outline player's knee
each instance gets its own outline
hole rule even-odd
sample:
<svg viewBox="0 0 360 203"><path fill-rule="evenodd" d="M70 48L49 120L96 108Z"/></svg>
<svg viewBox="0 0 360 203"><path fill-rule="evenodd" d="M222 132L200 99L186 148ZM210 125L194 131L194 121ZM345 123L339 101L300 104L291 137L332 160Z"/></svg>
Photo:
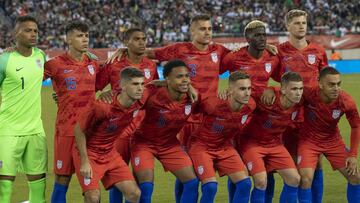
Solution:
<svg viewBox="0 0 360 203"><path fill-rule="evenodd" d="M135 187L134 189L125 194L125 197L128 202L135 202L133 203L139 202L141 194L141 192L139 188Z"/></svg>
<svg viewBox="0 0 360 203"><path fill-rule="evenodd" d="M71 180L71 175L56 175L55 178L55 182L62 185L69 185L69 184Z"/></svg>
<svg viewBox="0 0 360 203"><path fill-rule="evenodd" d="M288 185L296 187L299 186L301 178L299 174L297 173L295 174L291 175L293 176L288 177L286 181L285 181Z"/></svg>
<svg viewBox="0 0 360 203"><path fill-rule="evenodd" d="M257 189L262 189L262 190L266 189L267 185L267 179L265 178L257 178L259 179L255 179L254 182L254 187L259 188Z"/></svg>
<svg viewBox="0 0 360 203"><path fill-rule="evenodd" d="M301 181L301 187L304 189L310 188L312 184L313 179L309 176L307 175L302 175L301 178L300 183Z"/></svg>
<svg viewBox="0 0 360 203"><path fill-rule="evenodd" d="M100 203L100 193L97 191L89 191L84 194L85 202L86 203Z"/></svg>

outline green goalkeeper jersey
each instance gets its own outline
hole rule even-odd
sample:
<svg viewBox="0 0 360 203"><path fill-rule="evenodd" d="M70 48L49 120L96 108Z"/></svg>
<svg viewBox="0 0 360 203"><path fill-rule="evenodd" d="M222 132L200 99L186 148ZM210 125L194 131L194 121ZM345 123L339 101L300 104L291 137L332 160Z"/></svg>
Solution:
<svg viewBox="0 0 360 203"><path fill-rule="evenodd" d="M0 105L0 136L6 136L27 135L40 133L44 132L41 117L41 91L44 69L44 65L46 58L44 52L37 48L33 48L31 56L25 57L15 51L14 52L4 53L0 55L0 90L2 99Z"/></svg>

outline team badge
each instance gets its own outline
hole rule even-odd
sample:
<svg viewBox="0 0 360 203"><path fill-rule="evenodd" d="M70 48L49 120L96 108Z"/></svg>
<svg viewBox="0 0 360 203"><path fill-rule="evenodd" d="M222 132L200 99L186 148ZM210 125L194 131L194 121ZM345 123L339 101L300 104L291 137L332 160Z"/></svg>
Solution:
<svg viewBox="0 0 360 203"><path fill-rule="evenodd" d="M211 57L213 62L216 63L218 62L218 58L217 53L211 53Z"/></svg>
<svg viewBox="0 0 360 203"><path fill-rule="evenodd" d="M309 54L308 56L308 60L309 64L314 64L316 60L316 56L313 54Z"/></svg>
<svg viewBox="0 0 360 203"><path fill-rule="evenodd" d="M90 184L91 183L91 179L86 177L84 179L84 185L86 185L86 186Z"/></svg>
<svg viewBox="0 0 360 203"><path fill-rule="evenodd" d="M56 163L57 169L61 169L63 165L62 161L61 160L57 160L57 165Z"/></svg>
<svg viewBox="0 0 360 203"><path fill-rule="evenodd" d="M301 163L302 157L303 156L298 156L297 159L297 164L299 165Z"/></svg>
<svg viewBox="0 0 360 203"><path fill-rule="evenodd" d="M271 65L271 63L265 63L265 71L268 73L270 73L272 68Z"/></svg>
<svg viewBox="0 0 360 203"><path fill-rule="evenodd" d="M185 106L185 115L189 115L191 112L191 105L189 104Z"/></svg>
<svg viewBox="0 0 360 203"><path fill-rule="evenodd" d="M140 157L135 157L134 162L135 166L138 166L140 162Z"/></svg>
<svg viewBox="0 0 360 203"><path fill-rule="evenodd" d="M42 69L40 68L42 68L42 64L40 59L37 59L36 61L38 68Z"/></svg>
<svg viewBox="0 0 360 203"><path fill-rule="evenodd" d="M292 113L291 116L291 120L293 120L294 121L296 117L298 112L296 111Z"/></svg>
<svg viewBox="0 0 360 203"><path fill-rule="evenodd" d="M341 111L339 110L333 110L332 115L333 118L335 119L339 118Z"/></svg>
<svg viewBox="0 0 360 203"><path fill-rule="evenodd" d="M243 115L241 120L241 124L243 124L247 121L248 115Z"/></svg>
<svg viewBox="0 0 360 203"><path fill-rule="evenodd" d="M201 176L204 172L204 170L203 166L198 166L198 172Z"/></svg>
<svg viewBox="0 0 360 203"><path fill-rule="evenodd" d="M251 171L253 168L253 163L252 162L248 162L247 165L248 170Z"/></svg>
<svg viewBox="0 0 360 203"><path fill-rule="evenodd" d="M134 111L133 113L133 117L134 119L137 115L139 111L138 109Z"/></svg>
<svg viewBox="0 0 360 203"><path fill-rule="evenodd" d="M144 69L144 74L146 78L146 79L150 79L151 75L151 73L149 69L147 68Z"/></svg>
<svg viewBox="0 0 360 203"><path fill-rule="evenodd" d="M95 71L94 70L93 64L92 66L91 64L87 66L88 69L90 74L93 75L94 75Z"/></svg>

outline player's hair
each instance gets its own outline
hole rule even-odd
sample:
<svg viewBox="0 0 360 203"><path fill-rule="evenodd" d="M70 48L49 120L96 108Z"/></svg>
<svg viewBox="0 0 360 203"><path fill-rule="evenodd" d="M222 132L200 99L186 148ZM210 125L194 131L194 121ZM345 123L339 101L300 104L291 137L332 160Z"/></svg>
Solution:
<svg viewBox="0 0 360 203"><path fill-rule="evenodd" d="M290 82L298 82L303 81L303 79L300 74L296 72L290 72L292 71L288 72L287 72L282 75L281 80L281 85L286 84L288 84Z"/></svg>
<svg viewBox="0 0 360 203"><path fill-rule="evenodd" d="M134 27L135 28L131 28L129 29L124 33L123 40L126 41L130 39L133 33L138 32L146 33L142 30L142 29Z"/></svg>
<svg viewBox="0 0 360 203"><path fill-rule="evenodd" d="M35 17L28 15L23 16L17 17L16 22L15 20L15 25L19 24L20 23L27 22L31 21L29 22L33 22L38 25L38 23Z"/></svg>
<svg viewBox="0 0 360 203"><path fill-rule="evenodd" d="M72 22L67 25L66 26L65 30L65 34L67 34L75 30L77 30L85 33L89 31L89 25L82 21L75 21L73 22Z"/></svg>
<svg viewBox="0 0 360 203"><path fill-rule="evenodd" d="M190 24L191 25L196 22L199 21L210 21L211 19L212 18L208 15L204 14L199 14L201 15L197 15L195 16L191 19Z"/></svg>
<svg viewBox="0 0 360 203"><path fill-rule="evenodd" d="M123 69L120 73L120 81L127 81L133 78L137 78L144 77L144 75L142 71L136 68L132 67L127 67Z"/></svg>
<svg viewBox="0 0 360 203"><path fill-rule="evenodd" d="M264 28L265 30L266 26L265 23L261 21L257 20L252 20L254 21L249 22L246 26L244 30L244 36L246 37L249 33L250 32L257 28Z"/></svg>
<svg viewBox="0 0 360 203"><path fill-rule="evenodd" d="M293 18L301 16L305 16L307 18L308 15L305 11L297 9L295 9L288 11L288 12L285 16L285 22L287 26L290 23Z"/></svg>
<svg viewBox="0 0 360 203"><path fill-rule="evenodd" d="M166 78L171 72L173 68L180 67L186 67L185 61L184 63L183 61L179 59L174 59L176 60L172 60L165 64L163 70L163 77Z"/></svg>
<svg viewBox="0 0 360 203"><path fill-rule="evenodd" d="M327 75L340 75L340 72L336 69L330 66L328 66L324 67L321 71L320 69L319 76L319 80L320 80Z"/></svg>
<svg viewBox="0 0 360 203"><path fill-rule="evenodd" d="M236 71L232 73L231 73L229 77L229 84L232 83L237 82L235 81L246 79L250 79L250 76L246 73L242 71Z"/></svg>

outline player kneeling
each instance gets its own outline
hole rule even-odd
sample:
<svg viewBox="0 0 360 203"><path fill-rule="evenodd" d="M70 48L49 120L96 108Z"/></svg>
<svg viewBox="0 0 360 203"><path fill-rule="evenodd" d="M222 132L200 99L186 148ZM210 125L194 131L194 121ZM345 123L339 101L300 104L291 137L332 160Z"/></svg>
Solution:
<svg viewBox="0 0 360 203"><path fill-rule="evenodd" d="M73 153L76 173L84 195L84 201L89 203L96 202L100 202L100 196L99 181L101 180L105 188L108 189L113 186L117 187L124 195L127 201L132 202L138 202L140 198L140 190L137 185L132 174L127 165L114 148L114 144L118 136L131 122L137 115L137 113L142 106L141 100L144 90L144 76L142 72L135 68L125 68L120 75L122 92L114 97L112 104L108 104L98 101L91 102L83 114L75 129L76 142L77 146Z"/></svg>
<svg viewBox="0 0 360 203"><path fill-rule="evenodd" d="M252 113L256 106L255 101L250 97L251 91L251 82L249 76L245 73L239 72L235 72L230 75L229 82L229 98L226 100L222 100L216 97L209 97L201 101L199 109L204 115L199 129L192 135L190 145L189 154L194 164L195 171L202 183L202 196L200 202L205 203L214 202L215 195L217 190L217 184L215 175L215 171L218 170L220 176L227 175L236 186L235 193L231 201L239 203L248 203L251 186L251 181L245 166L236 150L234 149L232 141L234 137L238 132L242 131L244 127L248 122Z"/></svg>
<svg viewBox="0 0 360 203"><path fill-rule="evenodd" d="M304 96L304 122L300 130L300 136L297 161L300 175L301 175L301 187L299 191L299 199L301 203L311 203L311 186L316 166L320 155L324 154L333 168L340 171L348 181L347 199L349 203L359 202L360 198L360 174L358 170L357 160L357 156L360 137L360 120L356 104L350 95L340 89L341 80L339 71L331 67L326 67L320 71L319 78L319 87L309 89L305 89ZM351 135L350 148L348 151L342 140L338 126L339 119L345 114L351 127Z"/></svg>

